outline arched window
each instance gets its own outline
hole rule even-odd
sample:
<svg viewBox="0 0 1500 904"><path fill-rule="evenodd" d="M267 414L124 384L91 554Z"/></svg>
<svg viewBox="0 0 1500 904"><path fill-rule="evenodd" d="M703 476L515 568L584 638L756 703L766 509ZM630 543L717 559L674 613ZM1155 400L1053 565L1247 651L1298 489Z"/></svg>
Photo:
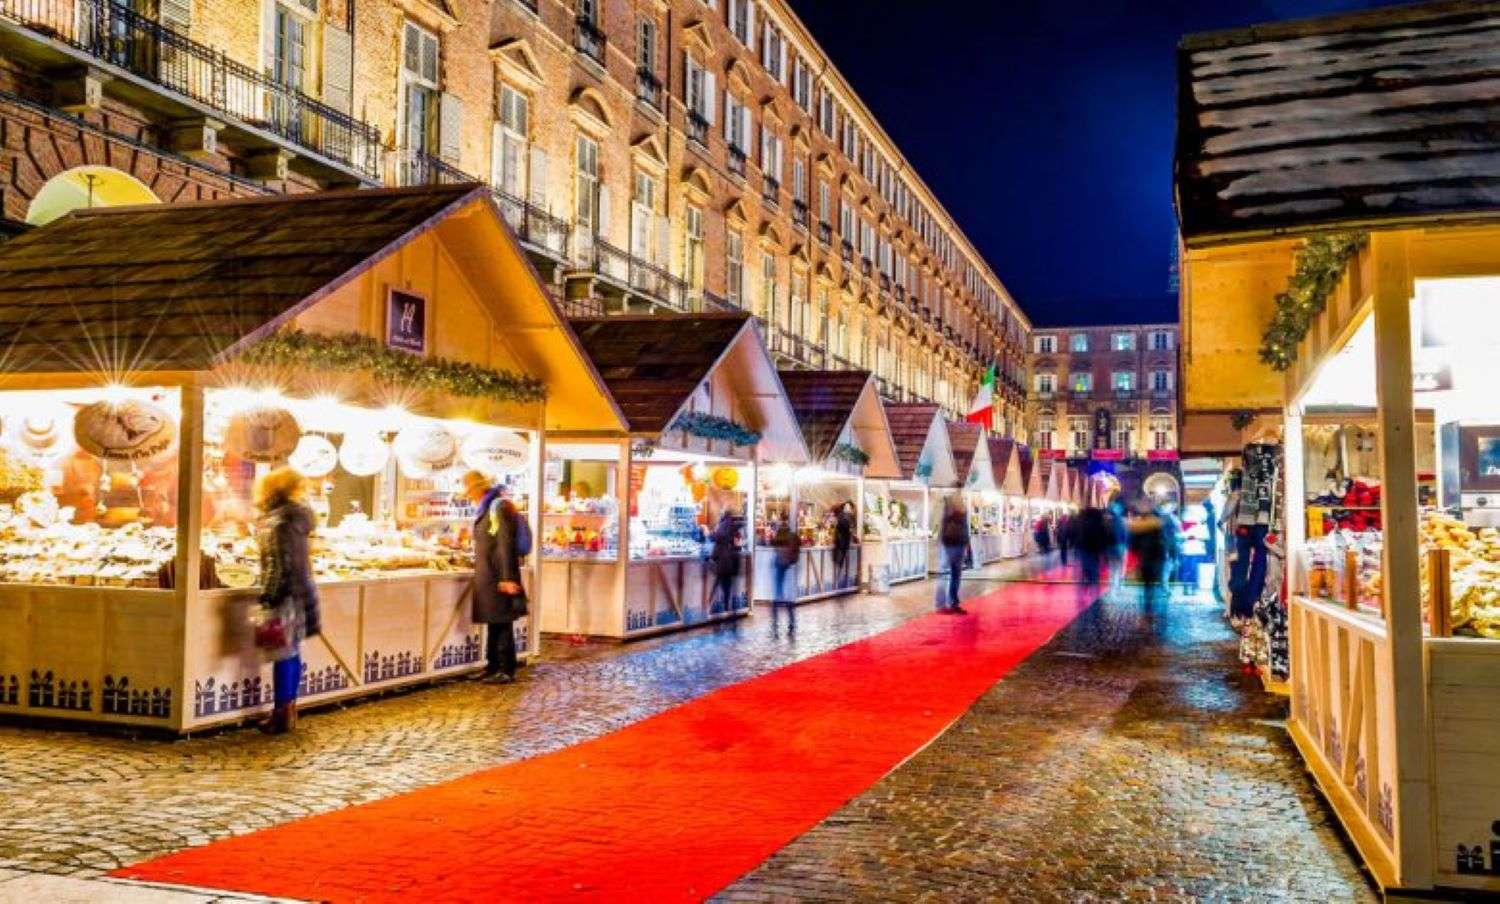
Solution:
<svg viewBox="0 0 1500 904"><path fill-rule="evenodd" d="M81 166L60 173L46 182L31 201L25 221L32 225L44 225L74 210L91 208L160 203L158 197L146 186L136 178L122 171L107 166Z"/></svg>

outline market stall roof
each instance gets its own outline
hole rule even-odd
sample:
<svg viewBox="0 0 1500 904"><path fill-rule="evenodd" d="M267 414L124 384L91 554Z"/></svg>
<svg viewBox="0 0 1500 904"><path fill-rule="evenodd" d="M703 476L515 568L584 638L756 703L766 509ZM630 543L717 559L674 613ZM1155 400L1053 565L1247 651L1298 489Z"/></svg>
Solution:
<svg viewBox="0 0 1500 904"><path fill-rule="evenodd" d="M903 480L920 480L932 487L950 487L958 485L958 474L941 407L930 403L885 403L886 413L898 454Z"/></svg>
<svg viewBox="0 0 1500 904"><path fill-rule="evenodd" d="M1017 466L1023 489L1023 495L1031 497L1031 482L1034 469L1035 459L1034 453L1029 446L1023 444L1017 447Z"/></svg>
<svg viewBox="0 0 1500 904"><path fill-rule="evenodd" d="M1013 496L1020 496L1025 489L1020 477L1020 468L1017 456L1017 444L1013 438L990 437L988 441L992 472L996 486L1000 491Z"/></svg>
<svg viewBox="0 0 1500 904"><path fill-rule="evenodd" d="M984 430L980 424L964 421L947 421L947 428L951 446L963 488L967 490L981 491L998 489L995 482Z"/></svg>
<svg viewBox="0 0 1500 904"><path fill-rule="evenodd" d="M782 370L780 376L813 462L825 462L839 443L851 440L870 457L862 472L869 478L900 479L902 471L884 407L877 392L873 377L868 371L838 371Z"/></svg>
<svg viewBox="0 0 1500 904"><path fill-rule="evenodd" d="M747 312L669 315L620 315L574 319L572 323L581 344L626 419L630 434L657 436L666 432L679 415L692 407L695 397L709 397L713 375L721 373L739 405L737 413L748 427L762 434L760 449L769 460L799 463L809 460L797 420L774 365Z"/></svg>
<svg viewBox="0 0 1500 904"><path fill-rule="evenodd" d="M1500 0L1465 0L1389 7L1365 12L1190 36L1180 46L1176 193L1183 238L1190 247L1341 226L1390 226L1443 219L1493 217L1500 212L1500 122L1494 115L1500 92L1492 50L1500 41Z"/></svg>
<svg viewBox="0 0 1500 904"><path fill-rule="evenodd" d="M0 337L0 372L15 374L91 374L106 382L143 372L205 373L228 361L240 350L276 330L422 236L435 235L445 253L505 327L505 341L528 375L540 379L548 390L548 426L618 426L621 418L503 219L488 189L475 184L393 189L336 191L176 204L80 210L0 244Z"/></svg>
<svg viewBox="0 0 1500 904"><path fill-rule="evenodd" d="M1068 469L1066 464L1061 461L1052 461L1048 470L1045 499L1055 502L1064 500Z"/></svg>

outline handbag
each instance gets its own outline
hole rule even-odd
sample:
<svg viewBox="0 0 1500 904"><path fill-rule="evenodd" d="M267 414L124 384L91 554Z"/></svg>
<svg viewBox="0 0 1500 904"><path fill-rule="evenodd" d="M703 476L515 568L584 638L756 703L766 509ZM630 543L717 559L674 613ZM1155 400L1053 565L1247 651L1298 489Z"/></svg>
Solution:
<svg viewBox="0 0 1500 904"><path fill-rule="evenodd" d="M267 610L256 622L254 628L254 641L257 648L264 650L278 650L287 647L288 639L285 622L279 613L274 610Z"/></svg>

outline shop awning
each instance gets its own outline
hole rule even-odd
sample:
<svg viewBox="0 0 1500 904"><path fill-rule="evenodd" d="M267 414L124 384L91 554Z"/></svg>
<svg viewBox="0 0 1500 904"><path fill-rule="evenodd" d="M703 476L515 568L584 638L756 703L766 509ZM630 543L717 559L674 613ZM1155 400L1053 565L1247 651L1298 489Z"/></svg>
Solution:
<svg viewBox="0 0 1500 904"><path fill-rule="evenodd" d="M925 403L885 403L886 415L896 447L903 479L921 481L931 487L954 487L960 483L941 407L935 404Z"/></svg>
<svg viewBox="0 0 1500 904"><path fill-rule="evenodd" d="M486 362L497 357L542 381L548 391L546 425L565 428L619 428L620 416L507 226L487 189L479 184L299 194L183 204L80 210L0 245L0 347L0 374L90 374L105 382L148 372L196 373L214 370L259 338L295 321L306 329L379 332L360 320L360 298L338 297L339 311L313 308L392 259L413 243L434 237L440 254L481 300L487 322L497 325L494 348L486 335L445 336L442 324L450 321L442 297L429 298L431 340L442 351L462 348ZM399 265L380 278L400 278Z"/></svg>
<svg viewBox="0 0 1500 904"><path fill-rule="evenodd" d="M1183 236L1188 247L1323 229L1399 225L1440 219L1494 217L1500 209L1500 128L1492 112L1500 100L1500 85L1489 49L1500 43L1500 1L1465 0L1383 8L1365 12L1190 36L1180 47L1176 194Z"/></svg>
<svg viewBox="0 0 1500 904"><path fill-rule="evenodd" d="M620 315L572 320L573 326L584 349L626 419L631 435L659 437L687 410L722 408L722 413L762 434L760 449L765 460L801 463L809 460L797 422L774 365L747 312L670 315ZM716 384L725 387L734 398L714 400Z"/></svg>
<svg viewBox="0 0 1500 904"><path fill-rule="evenodd" d="M870 457L862 470L865 477L899 480L902 474L895 445L872 375L866 371L784 371L779 374L813 462L827 462L839 443L853 444Z"/></svg>

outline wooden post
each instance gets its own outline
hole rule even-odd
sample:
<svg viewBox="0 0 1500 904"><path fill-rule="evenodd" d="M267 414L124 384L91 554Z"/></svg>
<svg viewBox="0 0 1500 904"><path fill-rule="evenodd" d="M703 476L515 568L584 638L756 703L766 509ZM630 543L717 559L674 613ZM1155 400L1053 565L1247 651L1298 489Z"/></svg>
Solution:
<svg viewBox="0 0 1500 904"><path fill-rule="evenodd" d="M545 507L546 468L545 449L545 411L539 410L535 429L530 443L529 456L534 469L530 510L527 514L533 539L530 570L532 579L530 595L532 601L528 621L528 636L529 648L535 656L540 654L542 607L549 603L543 592L543 514ZM561 603L566 607L567 601L565 596Z"/></svg>
<svg viewBox="0 0 1500 904"><path fill-rule="evenodd" d="M179 599L190 600L196 596L200 581L203 477L204 390L201 385L191 384L181 387L181 416L178 435L177 550L174 565L175 591Z"/></svg>
<svg viewBox="0 0 1500 904"><path fill-rule="evenodd" d="M1408 233L1376 233L1372 235L1369 253L1372 258L1378 439L1383 487L1382 500L1384 605L1393 690L1396 779L1394 791L1397 882L1404 888L1431 888L1434 876L1434 837L1426 688L1421 607L1413 381L1413 348L1410 311L1415 286L1409 263Z"/></svg>
<svg viewBox="0 0 1500 904"><path fill-rule="evenodd" d="M630 535L629 530L630 514L632 453L633 441L628 435L618 443L618 456L616 489L618 524L618 543L614 585L614 598L611 608L611 620L618 623L618 637L625 637L628 630L626 617L629 610L627 595L630 585L629 577L630 565Z"/></svg>
<svg viewBox="0 0 1500 904"><path fill-rule="evenodd" d="M1359 562L1358 555L1353 549L1345 551L1344 571L1343 573L1344 585L1343 589L1346 607L1351 611L1359 609L1359 579L1358 574Z"/></svg>
<svg viewBox="0 0 1500 904"><path fill-rule="evenodd" d="M1305 547L1307 528L1305 474L1302 465L1304 456L1303 443L1302 412L1299 404L1288 405L1284 415L1283 458L1284 500L1284 549L1286 553L1286 586L1295 589L1305 585L1306 576L1303 572L1301 557L1293 553Z"/></svg>
<svg viewBox="0 0 1500 904"><path fill-rule="evenodd" d="M1432 637L1443 638L1452 637L1451 551L1443 548L1435 548L1428 551L1427 555L1430 596L1428 603L1429 630Z"/></svg>

